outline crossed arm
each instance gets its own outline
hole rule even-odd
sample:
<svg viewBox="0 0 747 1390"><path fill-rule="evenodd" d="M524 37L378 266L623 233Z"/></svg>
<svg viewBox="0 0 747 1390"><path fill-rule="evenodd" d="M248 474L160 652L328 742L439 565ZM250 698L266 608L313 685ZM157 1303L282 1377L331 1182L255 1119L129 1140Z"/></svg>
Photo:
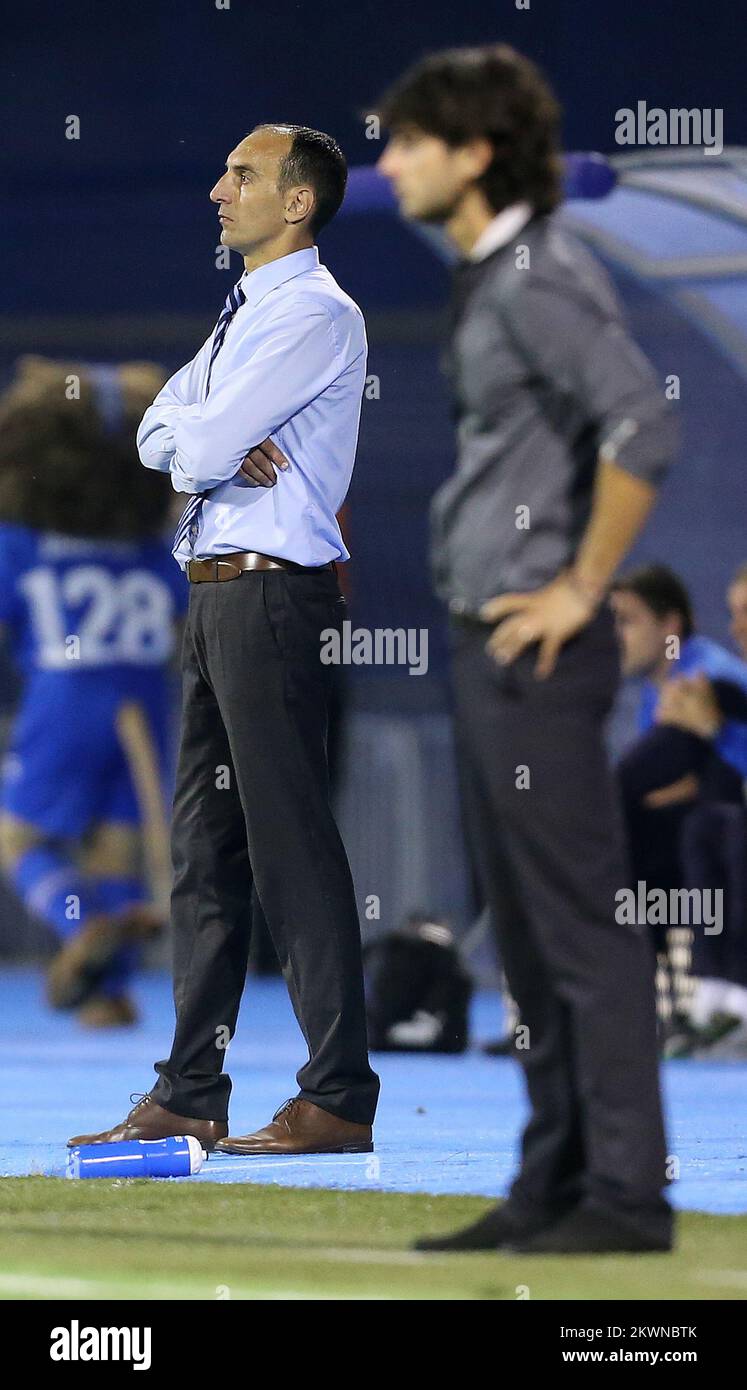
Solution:
<svg viewBox="0 0 747 1390"><path fill-rule="evenodd" d="M142 464L171 474L174 490L189 493L206 492L241 473L254 486L272 487L277 481L276 467L283 472L289 462L269 436L333 382L339 366L333 323L324 309L311 309L301 316L297 308L280 315L246 360L214 382L206 400L200 399L212 345L209 339L192 362L172 377L143 416L137 439Z"/></svg>

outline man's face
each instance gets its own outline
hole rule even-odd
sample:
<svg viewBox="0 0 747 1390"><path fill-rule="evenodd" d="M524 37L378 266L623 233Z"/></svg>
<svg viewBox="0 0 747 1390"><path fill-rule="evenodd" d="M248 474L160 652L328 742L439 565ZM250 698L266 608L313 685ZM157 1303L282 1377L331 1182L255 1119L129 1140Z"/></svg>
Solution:
<svg viewBox="0 0 747 1390"><path fill-rule="evenodd" d="M656 668L667 656L667 640L681 631L681 618L673 613L659 618L637 594L621 591L612 593L611 601L615 617L617 632L622 650L622 672L627 677L650 676Z"/></svg>
<svg viewBox="0 0 747 1390"><path fill-rule="evenodd" d="M747 659L747 580L739 580L730 587L727 594L727 601L731 617L730 629L734 641L743 656Z"/></svg>
<svg viewBox="0 0 747 1390"><path fill-rule="evenodd" d="M442 224L451 215L465 190L481 172L479 152L470 146L451 147L438 137L413 128L394 131L376 166L392 184L402 215L409 219Z"/></svg>
<svg viewBox="0 0 747 1390"><path fill-rule="evenodd" d="M247 136L231 153L226 162L226 170L210 193L210 199L218 205L222 244L242 254L248 254L253 248L278 236L286 226L286 206L288 194L281 194L277 187L279 161L291 150L292 134L263 128Z"/></svg>

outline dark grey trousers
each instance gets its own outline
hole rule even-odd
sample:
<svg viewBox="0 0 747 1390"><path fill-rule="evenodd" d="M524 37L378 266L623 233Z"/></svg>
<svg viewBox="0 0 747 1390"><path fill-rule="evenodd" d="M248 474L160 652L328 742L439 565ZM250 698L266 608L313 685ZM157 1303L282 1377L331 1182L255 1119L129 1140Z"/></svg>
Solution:
<svg viewBox="0 0 747 1390"><path fill-rule="evenodd" d="M523 1141L521 1165L508 1200L517 1207L558 1213L585 1196L639 1212L651 1225L668 1225L669 1210L661 1195L665 1180L665 1147L659 1091L653 957L648 930L615 922L615 892L628 886L621 815L603 744L603 726L618 680L618 656L611 615L606 609L562 651L555 673L544 682L533 678L536 648L503 669L485 651L488 628L453 624L452 641L457 730L468 832L472 838L484 893L497 924L504 969L524 1027L517 1056L524 1069L531 1110Z"/></svg>
<svg viewBox="0 0 747 1390"><path fill-rule="evenodd" d="M153 1098L176 1114L225 1121L231 1084L223 1069L226 1041L233 1035L246 974L250 927L250 896L254 883L310 1055L297 1077L301 1096L338 1116L365 1125L373 1120L380 1085L368 1062L359 922L348 860L329 804L326 750L327 711L332 668L320 662L320 631L340 625L345 607L334 572L250 572L233 581L192 585L183 648L183 713L172 830L175 1033L170 1059L158 1063Z"/></svg>

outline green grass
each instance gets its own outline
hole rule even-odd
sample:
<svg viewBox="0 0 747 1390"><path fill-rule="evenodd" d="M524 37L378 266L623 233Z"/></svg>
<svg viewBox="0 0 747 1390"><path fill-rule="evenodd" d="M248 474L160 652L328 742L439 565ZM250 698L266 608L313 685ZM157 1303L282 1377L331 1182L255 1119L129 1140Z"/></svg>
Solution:
<svg viewBox="0 0 747 1390"><path fill-rule="evenodd" d="M680 1219L678 1248L672 1255L558 1258L499 1255L422 1256L408 1249L414 1235L451 1229L474 1218L487 1204L483 1199L366 1192L336 1192L239 1184L177 1184L129 1180L121 1183L28 1177L0 1179L0 1298L290 1299L299 1298L513 1300L523 1296L535 1299L744 1299L747 1289L744 1255L747 1244L747 1216L712 1216L690 1212Z"/></svg>

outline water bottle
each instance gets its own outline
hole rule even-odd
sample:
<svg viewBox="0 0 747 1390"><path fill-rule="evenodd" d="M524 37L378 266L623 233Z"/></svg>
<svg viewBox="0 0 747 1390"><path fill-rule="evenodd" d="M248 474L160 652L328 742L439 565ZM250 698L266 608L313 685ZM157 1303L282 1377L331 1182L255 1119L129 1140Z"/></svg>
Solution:
<svg viewBox="0 0 747 1390"><path fill-rule="evenodd" d="M163 1178L188 1176L200 1171L207 1155L203 1150L198 1139L193 1136L177 1136L153 1141L138 1140L115 1143L105 1143L77 1146L69 1150L66 1173L67 1178Z"/></svg>

